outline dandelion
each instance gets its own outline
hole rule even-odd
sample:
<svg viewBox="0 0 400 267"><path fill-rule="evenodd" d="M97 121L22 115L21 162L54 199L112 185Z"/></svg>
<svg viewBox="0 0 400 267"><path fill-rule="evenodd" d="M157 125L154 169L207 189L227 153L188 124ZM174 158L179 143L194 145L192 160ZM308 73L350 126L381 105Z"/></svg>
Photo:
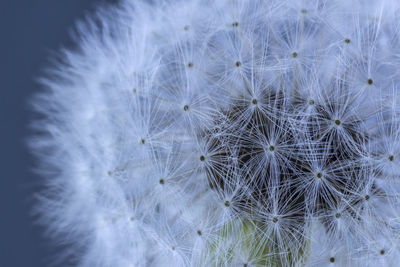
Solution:
<svg viewBox="0 0 400 267"><path fill-rule="evenodd" d="M31 141L31 147L41 161L40 171L46 178L46 190L40 193L37 208L40 220L64 247L64 259L80 266L393 266L400 260L400 164L399 92L400 74L399 5L394 1L314 1L241 0L139 1L123 0L118 5L99 8L95 16L78 25L78 50L63 50L60 58L41 80L45 88L32 101L35 110L43 116L33 123L37 134Z"/></svg>

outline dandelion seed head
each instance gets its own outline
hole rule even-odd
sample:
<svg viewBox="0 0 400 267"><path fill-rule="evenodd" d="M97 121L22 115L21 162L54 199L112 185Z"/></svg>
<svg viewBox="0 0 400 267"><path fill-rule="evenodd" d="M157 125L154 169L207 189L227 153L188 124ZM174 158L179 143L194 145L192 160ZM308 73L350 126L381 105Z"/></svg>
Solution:
<svg viewBox="0 0 400 267"><path fill-rule="evenodd" d="M75 266L369 266L392 266L400 260L397 251L399 242L400 172L398 151L400 147L399 100L400 68L399 3L387 0L372 4L367 1L251 1L209 0L143 1L122 0L119 5L100 8L93 18L77 25L79 50L63 52L60 60L42 81L44 90L32 99L33 108L43 116L33 123L38 134L30 144L42 163L40 167L48 188L39 195L38 213L51 234L67 246L64 257L76 260Z"/></svg>

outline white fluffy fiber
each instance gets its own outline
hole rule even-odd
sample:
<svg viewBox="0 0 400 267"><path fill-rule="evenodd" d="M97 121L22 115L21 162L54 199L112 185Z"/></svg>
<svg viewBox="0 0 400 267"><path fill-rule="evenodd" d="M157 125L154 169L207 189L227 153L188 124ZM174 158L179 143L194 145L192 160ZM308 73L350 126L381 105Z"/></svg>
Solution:
<svg viewBox="0 0 400 267"><path fill-rule="evenodd" d="M41 220L64 249L63 261L82 266L360 266L398 266L400 259L399 243L400 225L400 139L399 116L400 54L400 24L398 1L262 0L231 0L143 1L125 0L113 7L101 8L95 16L78 25L78 49L63 53L42 81L46 89L34 98L33 106L44 118L33 123L40 134L32 139L31 146L42 162L41 169L46 182L46 190L40 193L38 209Z"/></svg>

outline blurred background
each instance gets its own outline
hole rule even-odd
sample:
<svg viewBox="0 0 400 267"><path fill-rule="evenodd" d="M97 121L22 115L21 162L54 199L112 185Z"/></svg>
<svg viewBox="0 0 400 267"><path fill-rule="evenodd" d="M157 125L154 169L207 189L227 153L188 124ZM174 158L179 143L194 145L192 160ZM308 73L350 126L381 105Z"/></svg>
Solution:
<svg viewBox="0 0 400 267"><path fill-rule="evenodd" d="M92 12L98 4L116 2L118 0L0 0L0 110L0 174L0 267L39 267L52 266L51 262L57 251L56 244L44 237L44 229L32 223L33 219L31 214L33 193L40 189L41 178L31 172L36 162L25 145L25 141L29 134L28 123L33 116L26 101L38 90L39 86L35 80L43 71L52 53L56 53L61 46L73 48L74 44L71 39L69 33L73 28L75 21Z"/></svg>

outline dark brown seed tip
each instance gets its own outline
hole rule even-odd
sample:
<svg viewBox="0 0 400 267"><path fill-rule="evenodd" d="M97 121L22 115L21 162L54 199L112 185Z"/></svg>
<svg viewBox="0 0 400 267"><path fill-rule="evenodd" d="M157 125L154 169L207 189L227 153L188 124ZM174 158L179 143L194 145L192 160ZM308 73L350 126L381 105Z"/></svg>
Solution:
<svg viewBox="0 0 400 267"><path fill-rule="evenodd" d="M328 260L332 263L336 262L335 261L335 258L333 257L332 257Z"/></svg>
<svg viewBox="0 0 400 267"><path fill-rule="evenodd" d="M373 84L373 80L371 78L367 80L367 82L370 86L371 85Z"/></svg>

